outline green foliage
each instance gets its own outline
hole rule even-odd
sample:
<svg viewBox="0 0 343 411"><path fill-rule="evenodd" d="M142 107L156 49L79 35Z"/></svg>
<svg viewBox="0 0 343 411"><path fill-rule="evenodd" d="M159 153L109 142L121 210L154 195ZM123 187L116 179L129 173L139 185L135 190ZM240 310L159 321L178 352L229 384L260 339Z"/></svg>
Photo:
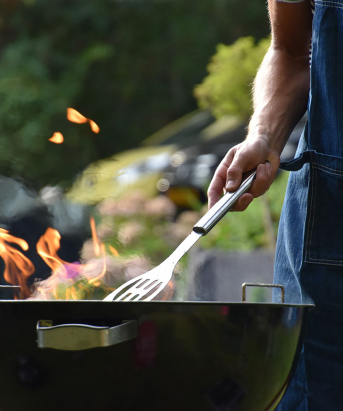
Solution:
<svg viewBox="0 0 343 411"><path fill-rule="evenodd" d="M265 237L263 222L263 211L261 201L256 198L244 213L228 213L224 218L221 223L214 227L210 233L203 239L201 246L206 249L215 247L225 250L242 250L246 251L251 250L257 247L263 247L267 246L267 241Z"/></svg>
<svg viewBox="0 0 343 411"><path fill-rule="evenodd" d="M227 114L235 115L243 120L247 120L250 117L252 108L251 99L251 91L253 80L265 54L269 46L270 39L263 39L256 43L253 37L244 37L237 40L234 44L227 46L223 44L218 44L216 54L212 57L207 69L209 74L200 85L195 88L194 94L198 100L199 106L204 109L210 109L215 116L219 118Z"/></svg>
<svg viewBox="0 0 343 411"><path fill-rule="evenodd" d="M137 224L137 230L129 240L123 240L120 235L131 224L132 216L124 218L120 217L114 217L110 225L117 228L113 231L113 236L105 239L104 243L108 246L113 246L119 253L119 255L125 258L129 258L134 255L143 256L147 258L155 264L157 264L169 256L173 250L174 242L166 241L165 236L171 222L163 218L155 217L151 215L144 215L144 213L137 212L134 216L135 224ZM161 241L161 236L164 237L164 241Z"/></svg>
<svg viewBox="0 0 343 411"><path fill-rule="evenodd" d="M10 0L0 3L0 174L30 178L38 187L63 181L68 182L91 162L137 145L145 138L171 121L197 108L192 93L193 88L205 75L205 64L219 42L230 43L240 36L248 33L258 38L265 36L268 31L267 15L264 4L257 0L243 1L203 0L192 1L176 0L129 0L123 1L101 0L50 1L36 0ZM73 107L98 124L101 130L99 135L93 134L87 124L78 125L67 122L65 114L67 107ZM65 138L65 143L58 146L47 141L55 131L61 131Z"/></svg>

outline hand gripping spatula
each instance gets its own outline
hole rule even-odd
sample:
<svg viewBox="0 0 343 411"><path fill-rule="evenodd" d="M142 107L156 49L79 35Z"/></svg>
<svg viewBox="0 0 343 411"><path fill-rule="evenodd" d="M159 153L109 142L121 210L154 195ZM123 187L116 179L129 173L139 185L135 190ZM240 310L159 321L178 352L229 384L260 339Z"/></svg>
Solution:
<svg viewBox="0 0 343 411"><path fill-rule="evenodd" d="M248 191L252 185L256 174L256 170L248 173L248 177L244 179L239 187L236 191L226 193L199 221L195 224L191 233L176 249L168 258L159 265L146 273L130 280L125 283L106 297L103 301L136 301L140 300L149 301L151 300L164 289L171 279L173 274L173 270L178 262L191 247L198 241L200 237L207 234L234 205L241 195Z"/></svg>

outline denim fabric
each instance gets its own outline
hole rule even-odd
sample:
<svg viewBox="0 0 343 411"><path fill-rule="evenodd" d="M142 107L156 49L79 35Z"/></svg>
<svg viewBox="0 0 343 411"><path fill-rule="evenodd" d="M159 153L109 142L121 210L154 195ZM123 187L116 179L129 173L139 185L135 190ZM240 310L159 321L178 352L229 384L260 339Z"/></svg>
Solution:
<svg viewBox="0 0 343 411"><path fill-rule="evenodd" d="M297 371L293 377L287 390L282 400L277 407L277 411L308 411L307 392L306 384L304 384L303 377L305 373L305 365L304 354L302 351L299 361Z"/></svg>
<svg viewBox="0 0 343 411"><path fill-rule="evenodd" d="M300 143L297 154L298 160L288 165L291 170L279 229L275 266L275 282L284 284L286 302L299 303L314 302L315 308L310 312L301 359L292 381L276 411L338 411L343 409L343 300L342 296L343 284L343 0L316 0L313 24L311 79L311 89L308 110L309 119Z"/></svg>

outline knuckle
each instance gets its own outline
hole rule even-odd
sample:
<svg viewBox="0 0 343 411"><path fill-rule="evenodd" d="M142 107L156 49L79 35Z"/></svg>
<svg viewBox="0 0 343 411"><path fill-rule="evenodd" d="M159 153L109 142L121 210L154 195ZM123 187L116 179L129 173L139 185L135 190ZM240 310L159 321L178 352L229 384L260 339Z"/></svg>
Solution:
<svg viewBox="0 0 343 411"><path fill-rule="evenodd" d="M228 167L227 174L229 176L235 176L241 173L242 173L241 167L240 169L237 165L232 165L229 169Z"/></svg>

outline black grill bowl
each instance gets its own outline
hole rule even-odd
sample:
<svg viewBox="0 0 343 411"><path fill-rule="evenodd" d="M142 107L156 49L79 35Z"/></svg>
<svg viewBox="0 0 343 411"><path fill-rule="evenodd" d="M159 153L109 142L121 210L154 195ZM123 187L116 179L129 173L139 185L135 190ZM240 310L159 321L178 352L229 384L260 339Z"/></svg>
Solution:
<svg viewBox="0 0 343 411"><path fill-rule="evenodd" d="M274 409L285 391L299 354L304 326L310 305L194 302L121 302L86 301L3 301L0 305L1 345L0 382L0 411L90 411L94 410L119 411L134 410L165 411L265 411ZM83 324L111 327L133 320L137 322L138 337L112 346L72 351L38 347L36 325L40 320L52 320L54 325L69 324Z"/></svg>

